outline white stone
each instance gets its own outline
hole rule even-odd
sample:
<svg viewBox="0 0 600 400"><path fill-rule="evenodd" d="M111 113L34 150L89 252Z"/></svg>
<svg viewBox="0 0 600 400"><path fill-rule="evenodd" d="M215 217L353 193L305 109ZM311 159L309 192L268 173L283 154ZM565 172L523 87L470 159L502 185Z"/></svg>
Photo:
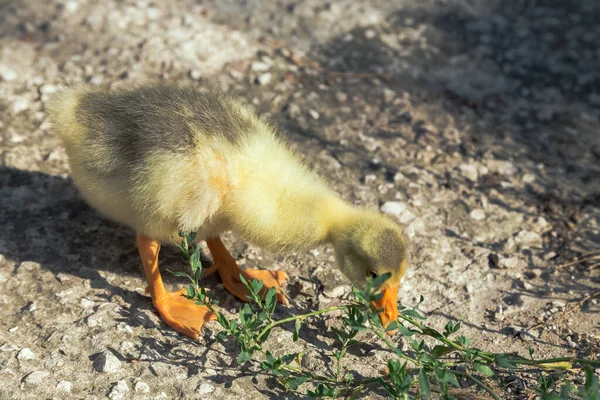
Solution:
<svg viewBox="0 0 600 400"><path fill-rule="evenodd" d="M475 182L478 180L479 174L476 166L472 164L464 164L464 163L459 165L459 169L460 169L462 175L469 180Z"/></svg>
<svg viewBox="0 0 600 400"><path fill-rule="evenodd" d="M310 109L309 112L310 115L313 119L318 120L320 116L318 112L314 110Z"/></svg>
<svg viewBox="0 0 600 400"><path fill-rule="evenodd" d="M127 396L127 394L129 392L129 388L125 380L121 380L117 382L117 383L111 390L108 396L110 400L122 400L129 396Z"/></svg>
<svg viewBox="0 0 600 400"><path fill-rule="evenodd" d="M72 383L68 381L59 381L56 387L56 390L60 392L70 393L72 388Z"/></svg>
<svg viewBox="0 0 600 400"><path fill-rule="evenodd" d="M35 371L31 373L25 378L25 383L27 383L33 385L37 385L41 383L47 378L50 376L50 373L46 371Z"/></svg>
<svg viewBox="0 0 600 400"><path fill-rule="evenodd" d="M121 363L119 359L110 351L106 350L98 356L94 362L94 367L97 371L102 372L108 373L117 371L121 369Z"/></svg>
<svg viewBox="0 0 600 400"><path fill-rule="evenodd" d="M470 218L476 221L480 221L485 219L486 217L484 210L478 208L473 210L472 210L469 215L470 215Z"/></svg>
<svg viewBox="0 0 600 400"><path fill-rule="evenodd" d="M262 85L266 85L270 83L272 79L272 74L268 72L265 73L260 75L256 78L258 84Z"/></svg>
<svg viewBox="0 0 600 400"><path fill-rule="evenodd" d="M28 109L30 107L30 103L29 102L26 98L22 97L17 97L11 104L11 111L15 114L17 114L23 111Z"/></svg>
<svg viewBox="0 0 600 400"><path fill-rule="evenodd" d="M259 61L254 61L256 62L252 62L250 66L251 70L257 72L265 72L267 71L272 67L267 63Z"/></svg>
<svg viewBox="0 0 600 400"><path fill-rule="evenodd" d="M136 383L135 383L133 389L134 387L134 391L138 393L148 393L150 392L150 388L149 385L144 382L140 381Z"/></svg>
<svg viewBox="0 0 600 400"><path fill-rule="evenodd" d="M87 298L83 298L80 300L80 304L82 308L87 309L93 309L95 302Z"/></svg>
<svg viewBox="0 0 600 400"><path fill-rule="evenodd" d="M14 70L4 65L0 65L0 76L4 81L9 82L13 81L17 79L18 75Z"/></svg>
<svg viewBox="0 0 600 400"><path fill-rule="evenodd" d="M189 76L194 80L200 80L202 77L202 72L196 69L193 69L189 71Z"/></svg>
<svg viewBox="0 0 600 400"><path fill-rule="evenodd" d="M215 391L215 387L213 385L206 383L201 383L196 390L196 393L200 395L204 395L209 394Z"/></svg>
<svg viewBox="0 0 600 400"><path fill-rule="evenodd" d="M515 242L523 247L536 246L541 245L542 239L540 235L536 232L521 230L515 238Z"/></svg>
<svg viewBox="0 0 600 400"><path fill-rule="evenodd" d="M32 360L36 358L35 354L28 348L23 348L23 349L19 351L17 355L17 359L24 360Z"/></svg>
<svg viewBox="0 0 600 400"><path fill-rule="evenodd" d="M395 201L389 201L384 203L380 209L383 213L398 217L407 209L407 207L406 203Z"/></svg>

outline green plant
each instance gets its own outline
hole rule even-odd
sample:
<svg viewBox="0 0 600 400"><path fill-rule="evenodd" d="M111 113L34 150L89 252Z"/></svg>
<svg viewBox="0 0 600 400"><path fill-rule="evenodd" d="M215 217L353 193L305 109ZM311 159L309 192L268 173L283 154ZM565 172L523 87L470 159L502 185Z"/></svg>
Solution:
<svg viewBox="0 0 600 400"><path fill-rule="evenodd" d="M385 329L381 324L377 312L369 306L382 295L377 288L389 277L385 275L369 280L363 289L353 288L353 299L350 303L277 320L273 316L277 303L275 288L263 291L263 283L255 280L248 283L241 275L240 278L248 290L250 303L243 304L237 319L228 319L215 306L214 302L198 284L202 274L199 246L192 244L196 235L180 233L182 240L178 246L189 261L191 272L172 272L189 280L186 297L206 306L217 316L217 320L223 329L217 336L218 341L232 336L239 344L240 350L237 360L239 364L251 364L277 379L285 390L298 391L306 382L312 386L304 393L313 398L335 398L339 396L359 393L370 388L380 388L392 399L429 399L434 391L443 399L452 399L452 387L460 389L459 379L471 382L497 400L499 396L485 381L507 371L516 372L522 366L558 371L571 370L576 364L585 367L586 381L584 387L578 389L566 382L558 389L555 379L542 374L534 390L541 400L570 399L600 400L597 379L589 365L600 365L600 361L581 359L569 357L535 360L531 349L528 359L518 355L486 352L471 346L471 340L463 336L452 337L460 330L460 323L448 321L442 333L424 323L426 318L417 310L423 299L413 308L399 307L400 318ZM330 328L339 345L329 356L335 361L335 367L330 373L319 373L301 368L302 353L291 353L276 357L264 346L272 330L283 324L294 324L293 341L300 341L299 330L307 319L338 310L343 312L340 318L341 328ZM378 337L396 357L388 361L386 373L373 378L357 379L343 367L342 361L350 347L360 345L357 335L361 331L367 331ZM404 352L393 343L386 332L397 329L409 341L411 350ZM424 339L434 339L437 344L432 347Z"/></svg>

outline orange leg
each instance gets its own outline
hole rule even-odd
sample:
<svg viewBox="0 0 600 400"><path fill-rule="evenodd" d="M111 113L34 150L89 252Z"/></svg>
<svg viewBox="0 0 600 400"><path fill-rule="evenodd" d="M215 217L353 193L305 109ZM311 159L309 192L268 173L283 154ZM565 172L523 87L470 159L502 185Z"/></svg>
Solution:
<svg viewBox="0 0 600 400"><path fill-rule="evenodd" d="M167 292L164 286L158 265L158 255L161 247L158 241L150 239L142 234L137 234L137 241L138 248L143 264L148 286L146 290L151 296L154 306L158 311L165 323L175 330L191 338L196 339L203 324L207 321L216 319L216 316L205 306L200 306L182 296L185 290L174 292Z"/></svg>
<svg viewBox="0 0 600 400"><path fill-rule="evenodd" d="M229 253L218 237L206 241L214 260L214 265L209 268L206 272L207 276L217 271L218 272L225 287L228 291L243 301L248 301L246 296L249 294L247 289L239 278L241 273L248 282L254 279L263 281L265 288L275 287L277 290L277 299L279 303L287 305L288 302L286 298L281 292L281 285L288 275L283 271L251 270L243 270L238 267L234 259Z"/></svg>

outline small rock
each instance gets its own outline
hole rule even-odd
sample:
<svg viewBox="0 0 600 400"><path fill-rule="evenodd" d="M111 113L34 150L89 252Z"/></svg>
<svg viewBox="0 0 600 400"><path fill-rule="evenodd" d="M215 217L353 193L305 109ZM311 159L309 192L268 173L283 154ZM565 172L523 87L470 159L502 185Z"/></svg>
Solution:
<svg viewBox="0 0 600 400"><path fill-rule="evenodd" d="M11 110L13 114L17 114L23 111L28 109L30 106L29 102L27 99L22 97L17 97L11 104Z"/></svg>
<svg viewBox="0 0 600 400"><path fill-rule="evenodd" d="M380 209L383 213L388 214L394 216L398 218L407 208L407 207L406 203L395 201L389 201L384 203Z"/></svg>
<svg viewBox="0 0 600 400"><path fill-rule="evenodd" d="M389 103L390 102L393 100L396 95L396 92L388 88L384 88L383 91L385 101Z"/></svg>
<svg viewBox="0 0 600 400"><path fill-rule="evenodd" d="M555 252L551 251L550 252L544 253L542 257L545 261L548 261L556 257L558 255Z"/></svg>
<svg viewBox="0 0 600 400"><path fill-rule="evenodd" d="M36 358L35 354L28 348L23 348L23 349L19 351L17 355L17 359L24 360L32 360Z"/></svg>
<svg viewBox="0 0 600 400"><path fill-rule="evenodd" d="M121 361L111 352L107 350L103 352L95 359L94 364L94 368L99 372L109 373L117 371L121 369Z"/></svg>
<svg viewBox="0 0 600 400"><path fill-rule="evenodd" d="M11 328L10 329L9 327L8 332L13 333L15 332L20 328L17 326Z"/></svg>
<svg viewBox="0 0 600 400"><path fill-rule="evenodd" d="M149 385L144 382L140 381L136 383L135 383L133 387L134 391L138 393L148 393L150 392L150 388Z"/></svg>
<svg viewBox="0 0 600 400"><path fill-rule="evenodd" d="M533 269L530 271L532 275L536 278L538 278L542 276L543 272L541 269L537 268L535 269Z"/></svg>
<svg viewBox="0 0 600 400"><path fill-rule="evenodd" d="M87 298L82 298L80 302L81 307L85 309L93 309L95 302Z"/></svg>
<svg viewBox="0 0 600 400"><path fill-rule="evenodd" d="M215 387L213 385L206 383L201 383L196 390L196 393L200 395L204 395L209 394L215 391Z"/></svg>
<svg viewBox="0 0 600 400"><path fill-rule="evenodd" d="M473 182L475 182L478 180L479 174L476 166L471 164L464 164L458 165L462 175L469 180Z"/></svg>
<svg viewBox="0 0 600 400"><path fill-rule="evenodd" d="M50 373L46 371L35 371L33 372L32 372L28 375L27 376L24 381L29 384L34 385L38 385L44 381L44 380L50 376Z"/></svg>
<svg viewBox="0 0 600 400"><path fill-rule="evenodd" d="M542 242L542 239L539 233L531 231L522 230L514 238L515 242L523 248L527 248L533 246L540 246Z"/></svg>
<svg viewBox="0 0 600 400"><path fill-rule="evenodd" d="M109 394L108 395L109 399L114 400L121 400L125 399L128 392L129 392L129 388L125 380L121 380L116 383L116 384L111 390Z"/></svg>
<svg viewBox="0 0 600 400"><path fill-rule="evenodd" d="M60 392L69 393L71 392L72 388L72 383L68 381L59 381L56 387L56 390Z"/></svg>
<svg viewBox="0 0 600 400"><path fill-rule="evenodd" d="M310 109L309 112L310 116L315 120L318 120L320 116L318 112L314 110Z"/></svg>
<svg viewBox="0 0 600 400"><path fill-rule="evenodd" d="M536 178L534 174L528 173L527 173L523 175L522 180L524 183L529 184L534 182Z"/></svg>
<svg viewBox="0 0 600 400"><path fill-rule="evenodd" d="M476 221L480 221L485 219L486 217L486 215L483 209L478 209L480 208L476 209L475 209L470 212L470 218Z"/></svg>
<svg viewBox="0 0 600 400"><path fill-rule="evenodd" d="M301 114L301 110L299 106L298 105L294 103L290 103L288 107L288 113L289 117L293 119L297 118Z"/></svg>
<svg viewBox="0 0 600 400"><path fill-rule="evenodd" d="M331 298L340 298L346 294L351 292L351 290L350 286L346 285L339 285L324 291L323 294L328 297Z"/></svg>
<svg viewBox="0 0 600 400"><path fill-rule="evenodd" d="M513 175L518 171L514 164L508 161L494 160L490 160L487 162L487 166L491 172L501 175L509 176Z"/></svg>
<svg viewBox="0 0 600 400"><path fill-rule="evenodd" d="M271 82L272 78L272 74L270 72L266 72L266 73L260 75L256 77L255 83L259 84L260 85L267 85Z"/></svg>
<svg viewBox="0 0 600 400"><path fill-rule="evenodd" d="M11 344L2 344L4 345L0 346L0 351L5 352L9 352L19 350L19 348Z"/></svg>
<svg viewBox="0 0 600 400"><path fill-rule="evenodd" d="M364 180L365 184L370 184L374 183L377 179L377 176L373 174L367 174L369 175L365 175Z"/></svg>
<svg viewBox="0 0 600 400"><path fill-rule="evenodd" d="M562 300L553 300L551 303L554 307L563 308L566 306L566 302Z"/></svg>
<svg viewBox="0 0 600 400"><path fill-rule="evenodd" d="M517 257L509 257L507 258L502 258L499 265L504 268L512 269L516 267L519 263L520 259Z"/></svg>
<svg viewBox="0 0 600 400"><path fill-rule="evenodd" d="M0 65L0 76L4 81L9 82L13 81L17 79L18 75L14 70L4 65Z"/></svg>
<svg viewBox="0 0 600 400"><path fill-rule="evenodd" d="M338 101L341 102L345 102L347 101L347 97L346 93L341 92L337 92L335 96Z"/></svg>
<svg viewBox="0 0 600 400"><path fill-rule="evenodd" d="M193 69L189 71L189 77L194 80L200 80L202 77L202 72L198 70L194 69Z"/></svg>
<svg viewBox="0 0 600 400"><path fill-rule="evenodd" d="M256 62L252 62L250 65L251 70L257 72L264 72L268 71L271 67L271 65L267 63L259 61L254 61Z"/></svg>

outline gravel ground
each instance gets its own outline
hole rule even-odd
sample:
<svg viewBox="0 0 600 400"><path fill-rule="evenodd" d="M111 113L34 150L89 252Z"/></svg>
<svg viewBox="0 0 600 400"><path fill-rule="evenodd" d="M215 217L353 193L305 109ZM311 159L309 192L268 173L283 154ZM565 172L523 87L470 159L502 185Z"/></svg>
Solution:
<svg viewBox="0 0 600 400"><path fill-rule="evenodd" d="M147 297L133 232L104 219L86 205L71 184L66 154L52 131L43 107L59 86L79 83L116 85L159 78L236 93L281 127L310 163L349 201L388 212L404 223L413 242L411 266L399 295L403 304L414 305L422 293L431 324L441 327L447 319L463 321L464 333L484 350L526 352L529 345L543 356L576 355L599 358L600 308L595 297L600 289L599 262L564 263L600 249L600 7L596 1L544 0L335 1L303 0L248 2L229 0L151 2L147 1L31 0L0 2L0 398L169 399L173 398L240 399L292 398L263 377L236 366L237 348L214 341L217 324L209 323L198 343L179 336L162 324ZM277 311L281 316L340 303L350 290L340 273L331 269L333 249L322 247L305 254L270 255L229 235L224 239L243 266L285 269L290 276L291 309ZM388 357L375 340L349 354L346 367L364 376L374 376ZM334 340L323 332L330 320L318 319L301 333L322 352L331 351ZM501 385L504 398L528 398L528 382L507 375ZM235 314L240 304L221 289L217 277L206 280L227 313ZM269 339L273 351L290 351L291 332L283 330ZM185 268L176 250L166 248L161 256L162 266ZM306 362L325 371L331 361L313 349ZM182 280L166 277L172 288L183 285Z"/></svg>

